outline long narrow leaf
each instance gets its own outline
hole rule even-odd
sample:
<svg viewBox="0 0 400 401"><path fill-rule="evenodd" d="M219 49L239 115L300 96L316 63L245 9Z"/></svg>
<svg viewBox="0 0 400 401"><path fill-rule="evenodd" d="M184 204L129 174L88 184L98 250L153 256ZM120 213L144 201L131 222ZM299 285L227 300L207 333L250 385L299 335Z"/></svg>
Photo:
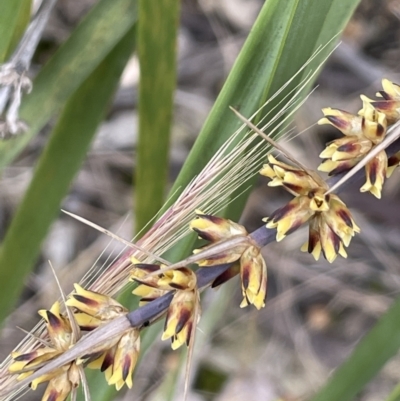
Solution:
<svg viewBox="0 0 400 401"><path fill-rule="evenodd" d="M27 4L29 7L30 0L2 0L0 3L0 63L4 62L12 46L15 42L14 38L17 38L23 30L24 27L20 24L26 19ZM28 17L29 15L29 8L28 10Z"/></svg>
<svg viewBox="0 0 400 401"><path fill-rule="evenodd" d="M72 96L64 109L48 143L39 161L32 181L12 221L0 251L0 282L5 283L0 294L0 322L4 319L10 311L20 293L25 278L29 272L40 250L40 245L46 234L50 225L59 212L61 202L67 192L73 178L81 165L94 134L105 113L111 96L117 87L121 73L133 49L134 37L134 32L132 28L100 65Z"/></svg>
<svg viewBox="0 0 400 401"><path fill-rule="evenodd" d="M136 232L140 231L158 211L162 205L165 193L168 169L169 140L173 107L173 95L176 84L176 59L177 33L179 21L180 0L139 0L138 40L138 52L140 64L139 105L139 132L135 184L135 198Z"/></svg>
<svg viewBox="0 0 400 401"><path fill-rule="evenodd" d="M24 0L20 6L18 11L14 29L6 54L6 59L11 56L11 55L17 46L23 35L27 27L30 20L31 12L32 0Z"/></svg>
<svg viewBox="0 0 400 401"><path fill-rule="evenodd" d="M32 92L24 99L21 109L21 118L25 120L30 128L28 132L12 140L0 142L0 169L12 161L22 150L26 145L64 104L69 97L94 70L106 56L128 31L137 19L136 0L101 0L75 30L70 37L43 68L35 79Z"/></svg>

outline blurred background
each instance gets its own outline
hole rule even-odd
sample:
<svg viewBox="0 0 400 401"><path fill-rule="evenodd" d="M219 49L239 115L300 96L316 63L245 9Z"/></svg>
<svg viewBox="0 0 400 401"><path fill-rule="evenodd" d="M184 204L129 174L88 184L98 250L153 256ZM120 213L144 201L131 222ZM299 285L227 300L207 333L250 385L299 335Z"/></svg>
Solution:
<svg viewBox="0 0 400 401"><path fill-rule="evenodd" d="M347 190L343 195L363 233L356 237L348 251L348 259L338 258L332 266L324 260L318 262L299 250L308 234L301 229L279 244L273 243L264 249L269 277L267 306L261 311L239 308L241 295L237 279L218 291L207 290L203 299L203 317L198 327L193 369L193 390L188 399L195 401L246 401L302 400L314 392L326 381L333 369L344 361L355 345L387 308L400 291L400 253L399 172L387 182L381 201L369 194L361 196L357 188ZM295 130L282 143L302 161L316 167L325 142L341 136L333 128L316 126L323 107L341 108L355 113L361 108L360 94L374 95L383 76L399 83L398 69L400 58L400 2L396 0L362 0L342 37L342 43L327 63L317 81L318 87L295 117ZM262 5L261 0L184 0L182 6L179 39L178 84L176 93L169 176L172 185ZM137 87L139 72L137 57L133 56L127 66L105 122L100 127L84 164L63 204L63 208L108 228L125 238L131 237L134 216L128 212L132 206L132 180L135 163L137 113ZM111 257L122 249L116 244L109 245L109 238L61 213L43 245L40 259L26 285L18 306L2 333L0 355L4 358L24 335L15 326L31 329L38 319L36 312L59 296L47 261L51 260L66 291L70 290L102 253L101 260ZM165 400L175 381L180 380L174 391L182 395L184 371L180 354L171 352L168 344L158 341L146 355L136 370L134 388L120 399ZM4 236L13 214L31 179L34 166L47 140L50 124L29 145L13 164L5 169L0 180L0 238ZM70 34L84 14L95 4L95 0L58 0L35 56L31 72L33 76ZM262 218L269 215L290 198L284 191L267 187L267 180L260 178L242 217L242 222L250 231L259 226ZM400 356L392 359L357 399L364 401L381 401L400 380ZM38 399L34 392L31 399Z"/></svg>

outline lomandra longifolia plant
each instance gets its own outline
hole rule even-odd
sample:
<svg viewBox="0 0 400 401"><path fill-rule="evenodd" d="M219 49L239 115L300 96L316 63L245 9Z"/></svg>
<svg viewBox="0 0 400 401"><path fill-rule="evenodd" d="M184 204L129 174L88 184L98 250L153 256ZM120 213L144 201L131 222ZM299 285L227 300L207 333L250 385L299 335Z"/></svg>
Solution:
<svg viewBox="0 0 400 401"><path fill-rule="evenodd" d="M384 78L377 100L362 96L363 106L357 115L336 109L324 108L319 124L331 124L342 133L343 137L329 143L320 155L323 160L318 169L329 173L332 178L326 181L315 171L298 162L279 145L268 139L282 154L278 156L268 155L268 163L259 168L267 148L263 142L245 155L239 167L234 166L256 134L250 134L232 152L227 152L228 143L142 240L135 244L127 243L132 249L111 265L103 275L92 282L87 280L75 285L75 291L55 303L47 310L38 311L43 320L30 337L20 344L2 366L1 377L2 400L10 399L28 385L34 390L39 383L46 382L47 386L42 401L64 401L71 393L74 400L78 386L82 383L86 398L90 397L85 377L84 368L102 370L108 384L119 390L126 384L130 389L133 385L132 376L140 351L140 338L142 330L160 319L165 321L162 340L170 340L173 350L192 344L197 323L201 314L199 293L207 287L217 287L238 275L243 299L239 307L253 306L259 310L265 306L267 291L267 263L262 254L263 247L274 240L280 242L302 225L309 224L309 235L302 248L316 259L322 256L332 263L338 256L347 257L346 249L360 229L348 208L337 194L332 194L331 185L366 157L365 181L360 187L360 192L368 192L380 199L384 182L400 163L400 153L395 145L379 151L392 125L392 131L398 130L396 123L400 120L400 86ZM232 192L238 184L254 173L255 168L268 180L269 187L283 186L294 198L265 218L261 227L251 233L241 224L215 215L219 207L214 186L221 182L221 190L234 179L236 184L226 191ZM158 256L183 234L185 225L208 243L193 252L193 256L172 265ZM141 298L138 310L130 311L112 296L125 285L128 280L137 284L132 294ZM257 133L265 138L264 133L243 116L238 116ZM183 218L187 219L177 231L170 228ZM230 178L220 182L222 171ZM201 269L193 270L192 264L197 264ZM278 160L284 156L289 162Z"/></svg>

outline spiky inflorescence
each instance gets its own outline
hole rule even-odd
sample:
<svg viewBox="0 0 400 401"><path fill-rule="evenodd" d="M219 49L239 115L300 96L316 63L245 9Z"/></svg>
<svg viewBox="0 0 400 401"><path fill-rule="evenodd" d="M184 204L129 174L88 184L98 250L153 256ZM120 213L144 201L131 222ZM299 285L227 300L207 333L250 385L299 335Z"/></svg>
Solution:
<svg viewBox="0 0 400 401"><path fill-rule="evenodd" d="M400 118L400 87L386 79L382 79L383 90L376 94L383 99L373 100L361 95L363 102L363 108L355 115L338 109L326 108L322 110L325 117L319 120L318 124L330 124L341 131L346 137L331 141L320 155L324 160L318 169L327 172L332 176L349 170L353 167L372 149L383 141L386 135L388 126L397 122ZM384 149L368 162L365 168L366 176L366 183L360 188L361 192L371 192L376 198L381 198L381 192L385 179L391 175L395 167L399 165L400 159L400 152L389 158Z"/></svg>
<svg viewBox="0 0 400 401"><path fill-rule="evenodd" d="M259 246L250 240L248 243L244 242L234 247L227 251L219 252L213 256L202 260L197 263L202 267L212 266L236 262L223 274L216 279L212 285L214 287L220 285L240 272L243 300L240 306L243 307L253 304L258 310L265 306L265 302L267 286L267 268ZM200 249L195 250L194 253L199 253L210 248L212 246L236 237L248 237L247 230L242 226L230 220L196 211L197 218L191 222L190 227L202 238L212 243Z"/></svg>
<svg viewBox="0 0 400 401"><path fill-rule="evenodd" d="M31 384L34 389L39 382L50 381L43 400L63 401L79 384L82 365L104 371L108 384L115 385L118 390L126 383L128 387L132 387L132 374L139 355L141 328L166 314L164 332L161 339L171 339L173 350L191 342L193 330L200 315L199 288L208 285L215 287L240 274L243 299L241 307L253 304L258 310L264 306L267 288L267 269L260 249L270 241L271 236L262 234L266 230L276 230L276 240L280 241L303 224L309 222L309 241L302 247L317 259L321 252L330 263L339 255L346 257L345 247L359 230L346 206L337 195L328 193L329 187L318 174L303 167L295 167L277 160L270 155L268 164L259 172L271 179L269 186L282 186L293 195L294 199L266 219L267 224L251 234L241 225L227 219L197 211L195 219L191 221L190 228L210 243L202 248L194 251L193 261L206 270L212 268L217 272L200 284L195 273L183 264L177 267L143 264L131 255L127 258L126 266L135 266L130 272L130 279L140 283L133 293L140 296L146 310L136 321L133 317L135 312L128 313L126 308L106 294L85 289L77 283L66 304L67 308L74 308L73 320L77 322L81 330L104 335L105 330L114 319L127 318L131 326L123 325L124 329L109 338L94 343L88 352L70 357L69 361L43 372L41 366L61 355L72 354L75 341L72 322L60 312L58 302L48 311L39 312L45 320L49 342L25 353L13 353L14 360L9 371L25 381L32 377ZM386 132L386 125L394 122L399 116L399 86L384 80L384 91L380 92L384 100L377 102L364 98L364 107L359 116L333 109L323 109L325 116L321 123L329 123L340 128L347 137L330 143L322 154L331 163L338 163L335 168L347 169L381 141ZM398 165L400 159L399 152L388 159L384 151L384 157L380 153L366 169L367 181L362 188L380 196L386 169Z"/></svg>
<svg viewBox="0 0 400 401"><path fill-rule="evenodd" d="M158 271L162 266L156 265L136 264L134 268L131 272L131 279L140 284L132 293L138 295L145 299L145 302L149 302L169 291L174 291L173 297L167 312L162 340L171 339L171 346L174 350L185 344L189 345L192 334L192 330L200 315L199 309L199 292L197 286L197 281L195 273L190 269L184 267L151 276L148 274Z"/></svg>
<svg viewBox="0 0 400 401"><path fill-rule="evenodd" d="M265 219L267 228L276 228L277 232L276 238L278 242L305 223L309 221L309 239L302 249L312 254L317 261L322 251L324 256L329 262L333 262L339 254L344 257L348 257L343 246L348 246L352 238L359 229L346 206L337 195L325 194L328 188L326 184L319 178L311 175L304 171L277 160L271 154L267 163L259 173L271 179L268 186L282 186L295 196L294 199Z"/></svg>
<svg viewBox="0 0 400 401"><path fill-rule="evenodd" d="M60 355L72 346L75 340L73 334L71 323L67 317L60 313L60 304L57 302L53 304L50 310L40 310L39 313L45 321L49 340L47 344L27 353L21 353L15 352L11 355L14 361L9 368L10 373L17 373L19 381L29 376L46 362L51 360ZM43 396L42 401L63 401L67 398L71 391L79 385L80 379L79 369L75 361L74 361L50 373L37 378L31 382L31 387L34 391L40 383L49 381L49 383Z"/></svg>
<svg viewBox="0 0 400 401"><path fill-rule="evenodd" d="M140 342L139 329L134 328L125 332L120 336L114 337L100 347L92 350L92 352L82 357L81 361L88 363L90 368L99 369L105 373L108 384L115 385L117 390L120 390L125 383L130 389L132 386L132 373L138 358L140 346ZM75 293L71 294L66 304L76 309L74 316L81 329L88 331L92 330L110 321L127 314L129 311L118 302L106 295L84 289L79 284L75 284Z"/></svg>

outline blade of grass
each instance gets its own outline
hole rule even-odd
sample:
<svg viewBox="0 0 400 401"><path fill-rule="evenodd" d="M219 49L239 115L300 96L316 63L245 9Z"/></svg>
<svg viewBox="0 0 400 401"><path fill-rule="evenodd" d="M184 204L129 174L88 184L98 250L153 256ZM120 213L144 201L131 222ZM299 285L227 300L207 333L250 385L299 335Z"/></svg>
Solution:
<svg viewBox="0 0 400 401"><path fill-rule="evenodd" d="M24 98L19 115L29 126L28 132L12 140L0 142L0 169L8 164L20 153L27 144L62 106L71 95L94 70L105 57L129 30L137 19L136 0L101 0L89 13L66 41L43 68L35 79L32 92Z"/></svg>
<svg viewBox="0 0 400 401"><path fill-rule="evenodd" d="M400 401L400 384L398 384L393 390L385 401Z"/></svg>
<svg viewBox="0 0 400 401"><path fill-rule="evenodd" d="M2 0L0 3L0 63L4 62L9 54L11 49L16 43L15 39L21 35L29 18L30 6L31 0Z"/></svg>
<svg viewBox="0 0 400 401"><path fill-rule="evenodd" d="M400 297L393 304L387 312L360 342L356 347L348 359L339 367L326 385L313 397L311 401L348 401L353 399L362 389L380 370L389 359L398 353L400 345Z"/></svg>
<svg viewBox="0 0 400 401"><path fill-rule="evenodd" d="M135 200L136 232L140 231L153 217L161 208L164 198L167 180L169 144L173 106L173 96L176 84L176 59L177 35L179 20L180 0L139 0L138 40L138 53L140 65L139 106L139 132L135 181Z"/></svg>
<svg viewBox="0 0 400 401"><path fill-rule="evenodd" d="M133 50L134 38L134 32L133 27L92 74L71 97L68 101L54 129L51 137L39 161L32 181L12 221L0 250L0 282L4 284L3 289L0 293L0 322L4 319L10 311L16 300L22 288L24 280L31 269L40 250L40 245L45 236L50 225L59 212L62 200L69 188L71 181L81 165L86 155L87 150L99 124L104 116L111 97L117 87L120 76L127 61Z"/></svg>
<svg viewBox="0 0 400 401"><path fill-rule="evenodd" d="M23 0L23 1L19 8L16 22L14 31L9 44L6 54L6 60L10 56L18 44L24 32L27 27L30 20L31 12L32 0Z"/></svg>

